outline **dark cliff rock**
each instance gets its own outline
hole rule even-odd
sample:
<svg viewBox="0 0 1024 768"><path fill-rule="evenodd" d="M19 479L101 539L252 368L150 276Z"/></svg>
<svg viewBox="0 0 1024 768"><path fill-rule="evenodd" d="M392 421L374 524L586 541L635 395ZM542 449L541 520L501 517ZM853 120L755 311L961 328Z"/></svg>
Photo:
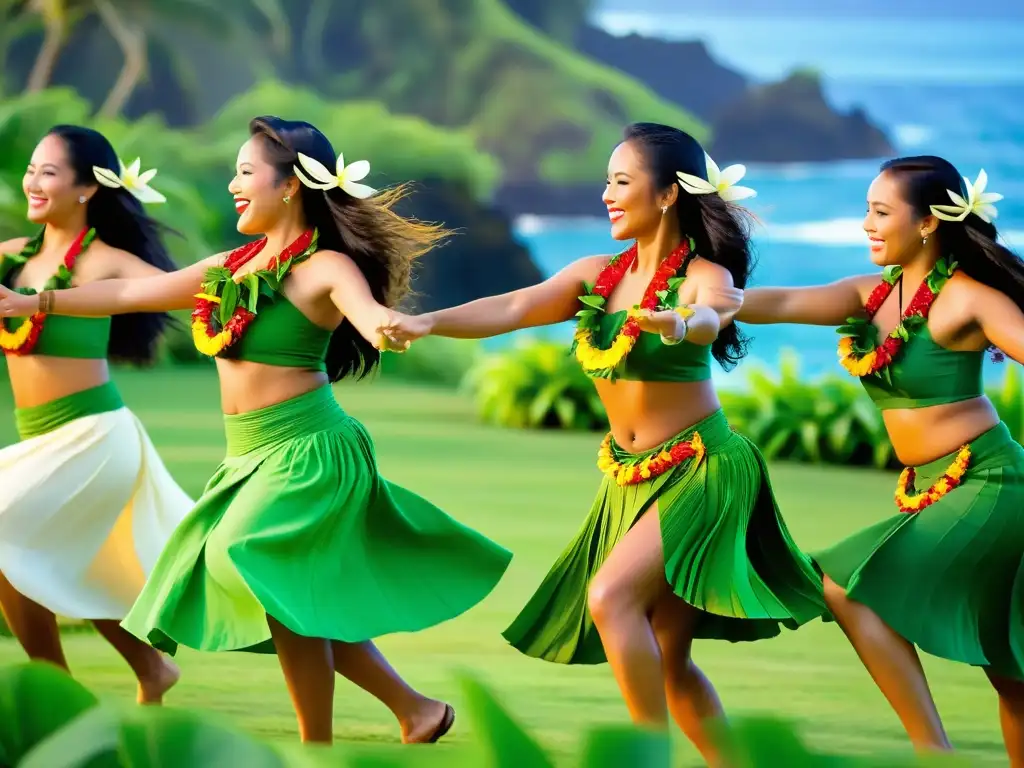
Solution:
<svg viewBox="0 0 1024 768"><path fill-rule="evenodd" d="M880 157L894 153L887 135L859 108L844 115L833 108L825 98L818 76L800 72L776 83L765 85L750 84L743 75L715 61L702 41L668 41L636 34L616 36L591 26L581 26L575 44L582 53L635 77L662 97L685 108L710 123L713 137L709 150L718 161L779 162L809 162Z"/></svg>
<svg viewBox="0 0 1024 768"><path fill-rule="evenodd" d="M865 159L892 155L895 151L887 135L858 108L844 115L831 107L826 100L819 78L813 74L797 73L778 83L751 88L740 98L719 110L712 122L713 140L709 151L719 164L736 161L772 163L830 161L844 159Z"/></svg>
<svg viewBox="0 0 1024 768"><path fill-rule="evenodd" d="M746 78L739 73L715 61L702 41L671 41L635 34L615 36L599 28L587 25L580 28L576 40L576 47L581 53L624 72L641 81L660 96L687 109L703 119L708 119L722 106L739 98L747 88Z"/></svg>

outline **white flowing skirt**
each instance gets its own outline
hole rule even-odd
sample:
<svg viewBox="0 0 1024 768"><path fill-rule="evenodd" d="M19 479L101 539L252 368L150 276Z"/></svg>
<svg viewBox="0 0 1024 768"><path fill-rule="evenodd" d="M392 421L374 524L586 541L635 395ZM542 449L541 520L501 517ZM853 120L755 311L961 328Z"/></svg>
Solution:
<svg viewBox="0 0 1024 768"><path fill-rule="evenodd" d="M79 619L122 619L128 613L170 535L195 504L171 478L139 420L126 408L80 417L52 431L0 449L0 571L18 592L61 616Z"/></svg>

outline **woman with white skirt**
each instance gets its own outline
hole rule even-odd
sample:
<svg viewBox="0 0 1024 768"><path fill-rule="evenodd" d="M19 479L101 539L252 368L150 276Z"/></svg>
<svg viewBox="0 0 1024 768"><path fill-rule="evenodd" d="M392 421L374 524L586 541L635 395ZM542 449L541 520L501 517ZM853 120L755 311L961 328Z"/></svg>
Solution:
<svg viewBox="0 0 1024 768"><path fill-rule="evenodd" d="M27 318L6 318L0 326L0 338L13 390L20 441L0 451L0 603L8 625L30 657L67 668L55 615L91 621L129 664L139 680L139 703L158 703L181 674L171 660L120 627L170 535L194 504L168 474L140 422L125 406L109 377L108 358L143 364L153 359L167 317L149 314L105 318L47 317L42 312ZM164 201L147 183L154 172L139 175L138 162L125 169L107 139L93 130L75 126L55 126L37 145L23 179L29 221L43 227L36 236L0 242L0 284L26 294L115 278L147 276L176 269L159 237L159 226L144 214L140 203Z"/></svg>

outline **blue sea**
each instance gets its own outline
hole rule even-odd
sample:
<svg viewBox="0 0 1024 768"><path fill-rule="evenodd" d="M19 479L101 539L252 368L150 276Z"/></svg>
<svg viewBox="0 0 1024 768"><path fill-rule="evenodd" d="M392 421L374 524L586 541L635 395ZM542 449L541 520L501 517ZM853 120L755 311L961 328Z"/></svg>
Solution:
<svg viewBox="0 0 1024 768"><path fill-rule="evenodd" d="M947 158L973 180L981 167L989 173L989 190L1006 195L998 206L1001 237L1011 247L1024 255L1024 23L982 22L914 19L903 25L839 19L804 20L719 19L598 13L596 20L614 33L659 30L660 34L681 39L702 37L715 56L756 79L770 79L804 63L818 68L824 74L829 100L841 110L860 105L890 133L900 154L936 154ZM750 285L808 285L824 283L850 274L873 271L861 226L866 190L878 167L878 160L777 166L750 165L743 184L755 187L759 195L748 203L762 224L754 230L758 263ZM581 255L617 252L623 245L610 239L606 220L523 217L516 222L517 235L527 244L540 268L549 275ZM760 363L773 367L786 347L801 349L801 371L809 376L839 369L835 356L836 335L833 329L792 326L744 326L753 338L750 357L739 368ZM572 327L567 325L520 333L568 341ZM603 191L604 168L595 169L594 196ZM1007 364L986 368L988 380L1000 379ZM718 378L725 385L745 378L724 374Z"/></svg>

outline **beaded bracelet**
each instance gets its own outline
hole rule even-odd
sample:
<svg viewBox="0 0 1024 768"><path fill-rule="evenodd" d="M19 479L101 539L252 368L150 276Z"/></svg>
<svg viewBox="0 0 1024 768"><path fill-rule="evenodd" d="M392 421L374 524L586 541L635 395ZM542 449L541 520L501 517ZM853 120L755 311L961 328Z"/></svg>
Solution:
<svg viewBox="0 0 1024 768"><path fill-rule="evenodd" d="M39 294L38 305L38 311L43 314L47 314L51 312L54 306L54 291L50 290L44 290Z"/></svg>

